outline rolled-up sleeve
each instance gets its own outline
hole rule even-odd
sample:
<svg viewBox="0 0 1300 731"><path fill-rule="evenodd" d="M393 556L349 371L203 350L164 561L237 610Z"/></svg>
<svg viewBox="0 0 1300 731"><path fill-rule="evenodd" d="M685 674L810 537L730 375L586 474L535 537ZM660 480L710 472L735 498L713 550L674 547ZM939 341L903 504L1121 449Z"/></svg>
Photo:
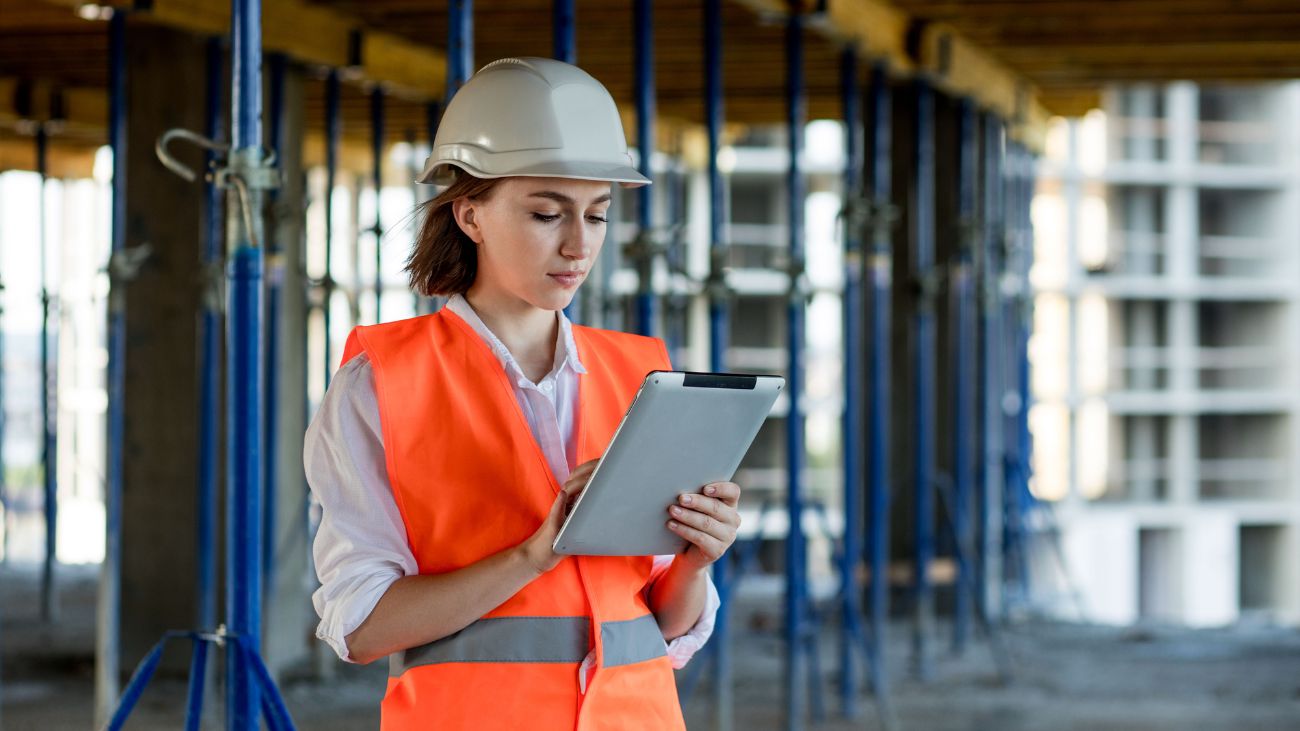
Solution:
<svg viewBox="0 0 1300 731"><path fill-rule="evenodd" d="M320 586L311 597L320 621L315 636L329 644L342 660L351 662L345 638L365 620L391 584L401 577L418 573L418 567L406 539L405 526L393 496L387 474L373 374L365 354L355 357L338 370L305 436L304 465L309 486L321 508L320 524L313 545L313 557Z"/></svg>
<svg viewBox="0 0 1300 731"><path fill-rule="evenodd" d="M700 617L694 626L684 634L671 640L667 646L667 653L674 669L679 669L685 666L705 644L713 632L717 612L720 606L720 599L711 576L707 578L705 605ZM655 555L649 583L652 584L668 571L675 557L671 555Z"/></svg>

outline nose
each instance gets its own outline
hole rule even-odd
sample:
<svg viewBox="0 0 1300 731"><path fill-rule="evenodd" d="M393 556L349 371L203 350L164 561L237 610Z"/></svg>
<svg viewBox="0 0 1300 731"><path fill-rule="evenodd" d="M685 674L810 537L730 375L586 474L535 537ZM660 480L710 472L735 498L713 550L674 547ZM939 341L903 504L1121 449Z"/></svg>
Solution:
<svg viewBox="0 0 1300 731"><path fill-rule="evenodd" d="M563 228L560 249L560 254L570 260L580 261L589 258L603 234L586 224L585 218L580 218L570 225Z"/></svg>

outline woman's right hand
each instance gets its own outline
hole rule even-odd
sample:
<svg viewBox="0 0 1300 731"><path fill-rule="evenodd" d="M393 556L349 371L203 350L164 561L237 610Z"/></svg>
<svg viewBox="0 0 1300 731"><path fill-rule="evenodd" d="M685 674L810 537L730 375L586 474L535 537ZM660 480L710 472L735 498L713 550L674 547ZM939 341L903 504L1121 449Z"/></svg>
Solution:
<svg viewBox="0 0 1300 731"><path fill-rule="evenodd" d="M540 576L557 566L564 557L553 550L553 544L574 503L586 487L599 460L591 460L575 468L556 497L546 518L540 527L518 547L525 559Z"/></svg>

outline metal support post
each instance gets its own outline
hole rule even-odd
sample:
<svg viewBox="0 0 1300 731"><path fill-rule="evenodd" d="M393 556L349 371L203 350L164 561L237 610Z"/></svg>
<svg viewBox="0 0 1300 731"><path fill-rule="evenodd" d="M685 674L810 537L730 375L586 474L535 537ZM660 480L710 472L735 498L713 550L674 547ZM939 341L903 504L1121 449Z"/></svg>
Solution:
<svg viewBox="0 0 1300 731"><path fill-rule="evenodd" d="M861 385L863 376L862 301L863 258L861 233L866 211L862 207L862 147L859 139L860 123L859 63L856 48L850 46L841 53L841 94L845 147L845 163L843 175L844 223L843 346L843 385L844 401L842 419L843 503L844 529L839 555L841 628L840 653L840 692L841 712L847 718L856 718L859 712L857 700L859 682L858 653L865 650L862 623L862 595L857 573L862 557L862 408Z"/></svg>
<svg viewBox="0 0 1300 731"><path fill-rule="evenodd" d="M196 508L196 554L197 626L208 632L217 626L216 545L218 430L220 426L217 407L221 374L222 305L221 190L212 176L207 176L204 185L204 236L201 253L205 276L199 326L200 359L199 370L199 442ZM205 94L206 116L204 133L209 139L218 140L223 128L224 49L223 38L213 37L207 41ZM218 161L216 150L206 150L205 169L211 170Z"/></svg>
<svg viewBox="0 0 1300 731"><path fill-rule="evenodd" d="M51 332L52 299L48 278L48 233L46 227L46 204L48 135L45 123L38 123L35 135L35 150L39 189L37 213L40 292L42 318L40 352L40 390L42 433L43 504L45 528L45 548L41 579L41 616L44 621L53 623L57 618L57 595L55 571L57 559L58 513L57 467L57 421L58 417L57 360L50 338L57 338L57 330Z"/></svg>
<svg viewBox="0 0 1300 731"><path fill-rule="evenodd" d="M1029 209L1031 190L1028 152L1021 145L1009 142L1007 146L1006 173L1005 257L1003 285L1007 356L1009 365L1004 403L1006 452L1003 541L1003 559L1008 581L1004 582L1008 602L1025 603L1028 597L1029 572L1025 528L1025 515L1031 500L1028 483L1030 475L1030 436L1028 428L1029 392L1028 344L1032 303L1028 286L1028 275L1031 252L1029 244Z"/></svg>
<svg viewBox="0 0 1300 731"><path fill-rule="evenodd" d="M635 0L633 17L634 49L634 93L637 123L638 171L648 178L652 178L651 164L654 150L655 94L654 83L653 12L651 0ZM655 310L653 282L656 248L652 240L654 213L654 192L652 186L644 185L636 189L638 234L630 252L636 263L638 274L637 312L636 325L638 334L652 336L655 329Z"/></svg>
<svg viewBox="0 0 1300 731"><path fill-rule="evenodd" d="M975 113L973 103L968 99L962 99L958 111L957 191L958 237L950 282L952 307L951 319L953 398L952 474L953 500L951 517L958 549L952 649L955 654L963 653L968 637L972 611L971 596L972 581L969 550L972 545L970 510L975 472L972 450L974 426L971 420L971 400L976 372L969 365L974 363L975 316L973 254L978 235L976 216L977 138L975 132Z"/></svg>
<svg viewBox="0 0 1300 731"><path fill-rule="evenodd" d="M576 64L576 33L574 0L553 0L552 9L553 54L556 59L571 64Z"/></svg>
<svg viewBox="0 0 1300 731"><path fill-rule="evenodd" d="M992 623L1001 616L1000 589L1002 582L1001 542L1003 478L1002 359L1002 310L1000 288L1002 269L1002 124L994 115L986 114L983 119L983 233L978 264L980 287L980 369L982 382L977 397L980 426L978 430L979 450L979 475L977 513L978 539L979 546L977 568L981 613Z"/></svg>
<svg viewBox="0 0 1300 731"><path fill-rule="evenodd" d="M711 371L721 372L726 369L726 350L729 337L729 307L731 295L726 283L726 246L724 236L726 216L723 176L718 164L724 116L721 0L706 0L703 7L705 116L708 145L708 164L710 268L706 291L709 301L710 340L709 345ZM712 648L714 662L713 699L715 731L731 731L734 726L734 672L732 656L732 630L730 620L730 601L735 578L732 573L733 555L729 552L713 565L713 579L718 591L721 604L716 615Z"/></svg>
<svg viewBox="0 0 1300 731"><path fill-rule="evenodd" d="M888 707L889 691L888 673L884 650L887 643L889 592L888 567L891 490L888 439L890 432L890 334L892 291L892 235L895 218L892 202L892 93L885 68L878 64L872 70L866 114L871 132L866 138L869 148L868 192L873 202L870 224L871 254L869 265L870 307L870 357L867 381L869 390L867 423L868 441L868 537L870 655L872 688L887 728L892 717Z"/></svg>
<svg viewBox="0 0 1300 731"><path fill-rule="evenodd" d="M108 307L108 358L106 378L107 401L105 494L104 498L106 515L105 552L98 595L96 639L96 727L107 720L119 692L121 560L121 510L123 469L125 342L125 279L113 264L126 256L126 127L127 123L125 41L126 13L116 9L109 22L108 94L109 98L108 140L113 153L112 192L110 234L111 256L109 264L111 286Z"/></svg>
<svg viewBox="0 0 1300 731"><path fill-rule="evenodd" d="M375 221L371 230L374 236L375 254L375 274L374 284L375 306L375 323L382 322L381 309L383 294L382 253L382 240L383 232L381 202L383 158L385 137L384 92L377 86L371 92L372 169L372 186L374 191L375 211Z"/></svg>
<svg viewBox="0 0 1300 731"><path fill-rule="evenodd" d="M913 157L915 166L914 189L914 209L910 218L913 229L912 272L915 299L912 312L913 442L912 447L915 550L914 579L913 671L920 680L929 680L932 674L929 643L934 621L934 595L928 572L934 556L934 512L933 495L935 472L934 436L935 382L935 303L937 283L934 269L935 251L935 94L925 79L915 81L915 142Z"/></svg>
<svg viewBox="0 0 1300 731"><path fill-rule="evenodd" d="M571 64L576 64L576 43L575 0L552 0L552 20L553 54L555 59ZM579 308L575 305L578 296L585 297L584 290L579 290L574 299L564 309L565 316L574 322Z"/></svg>
<svg viewBox="0 0 1300 731"><path fill-rule="evenodd" d="M804 264L804 182L800 162L806 107L803 71L803 46L804 16L795 9L788 16L785 30L787 167L788 244L789 286L787 305L787 397L789 406L786 421L787 477L786 481L788 528L785 547L786 594L785 603L785 729L793 731L804 726L807 697L804 682L819 680L808 666L816 640L808 613L806 557L802 521L803 512L802 478L804 454L804 426L802 410L804 328L805 317Z"/></svg>
<svg viewBox="0 0 1300 731"><path fill-rule="evenodd" d="M449 0L448 7L447 85L445 103L449 102L459 88L467 81L474 71L473 0Z"/></svg>
<svg viewBox="0 0 1300 731"><path fill-rule="evenodd" d="M230 632L243 639L254 653L260 649L261 623L261 480L263 439L262 336L263 241L262 203L267 185L259 178L271 171L262 156L261 0L232 0L232 132L228 174L238 194L227 196L226 439L226 554L226 617ZM257 729L260 699L247 658L232 645L227 648L227 726L230 731L251 731Z"/></svg>

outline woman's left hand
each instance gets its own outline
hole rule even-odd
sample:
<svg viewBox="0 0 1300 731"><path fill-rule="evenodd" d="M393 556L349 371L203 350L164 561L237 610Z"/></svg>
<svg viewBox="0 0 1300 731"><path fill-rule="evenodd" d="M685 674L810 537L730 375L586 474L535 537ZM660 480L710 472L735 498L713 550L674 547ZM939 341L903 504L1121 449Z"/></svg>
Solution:
<svg viewBox="0 0 1300 731"><path fill-rule="evenodd" d="M735 541L741 519L737 508L742 489L734 482L709 483L698 493L687 493L680 495L677 504L668 508L670 518L667 528L688 541L687 549L679 556L697 568L702 569L719 559Z"/></svg>

